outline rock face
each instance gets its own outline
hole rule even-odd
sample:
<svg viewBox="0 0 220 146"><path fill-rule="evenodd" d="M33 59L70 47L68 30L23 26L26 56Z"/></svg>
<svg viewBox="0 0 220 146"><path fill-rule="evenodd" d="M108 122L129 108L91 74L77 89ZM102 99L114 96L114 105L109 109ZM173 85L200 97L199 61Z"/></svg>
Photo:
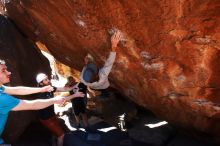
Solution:
<svg viewBox="0 0 220 146"><path fill-rule="evenodd" d="M110 78L112 85L135 102L144 107L151 110L157 115L173 123L175 123L184 127L193 128L220 136L220 89L220 70L219 66L220 58L220 13L219 9L220 5L220 0L144 0L146 1L134 0L129 1L123 0L98 0L94 1L88 0L46 0L21 0L9 1L5 4L9 16L29 39L35 41L39 41L47 46L47 47L58 60L76 69L81 70L83 63L83 58L88 52L95 56L97 63L101 66L110 49L110 35L116 28L122 32L124 37L120 44L120 49L117 50L117 58L112 71Z"/></svg>
<svg viewBox="0 0 220 146"><path fill-rule="evenodd" d="M13 86L17 85L22 86L20 85L31 86L36 86L35 76L39 72L43 72L50 73L49 63L45 57L37 50L35 45L27 39L23 37L23 36L8 19L1 15L0 16L0 58L5 60L8 67L8 70L12 72L10 85ZM33 111L26 111L22 112L11 112L4 132L4 137L6 141L14 142L22 133L33 119L34 119L35 115ZM29 99L33 99L35 95L31 96L19 97L22 98Z"/></svg>

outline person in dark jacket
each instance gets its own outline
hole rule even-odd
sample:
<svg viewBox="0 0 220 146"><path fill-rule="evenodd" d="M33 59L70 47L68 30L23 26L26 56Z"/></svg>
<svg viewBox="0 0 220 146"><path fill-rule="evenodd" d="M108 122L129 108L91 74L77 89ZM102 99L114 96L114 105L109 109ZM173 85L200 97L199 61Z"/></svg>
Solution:
<svg viewBox="0 0 220 146"><path fill-rule="evenodd" d="M87 96L87 85L86 87L83 83L79 82L81 83L76 82L76 81L73 77L70 76L69 78L68 76L68 80L65 86L66 87L68 87L72 88L73 86L73 90L70 91L70 94L73 94L78 91L83 93L84 94L84 98L79 98L81 97L77 98L77 96L75 99L71 100L72 106L74 113L75 118L76 120L77 128L81 127L80 126L80 117L82 117L82 119L85 129L89 129L88 126L88 120L86 112Z"/></svg>

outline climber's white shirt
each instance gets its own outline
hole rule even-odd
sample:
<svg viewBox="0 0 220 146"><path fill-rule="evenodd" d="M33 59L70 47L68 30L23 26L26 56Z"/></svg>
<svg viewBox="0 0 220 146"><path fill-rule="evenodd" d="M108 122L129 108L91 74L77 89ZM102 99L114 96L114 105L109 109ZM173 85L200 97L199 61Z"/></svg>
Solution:
<svg viewBox="0 0 220 146"><path fill-rule="evenodd" d="M105 89L109 87L110 85L108 78L108 76L111 70L115 60L116 56L116 52L110 52L110 53L107 60L105 62L104 66L99 70L98 74L99 76L99 80L95 82L91 83L86 82L85 80L84 82L83 76L84 70L85 72L85 66L83 69L81 73L80 79L82 83L83 83L89 87L93 89Z"/></svg>

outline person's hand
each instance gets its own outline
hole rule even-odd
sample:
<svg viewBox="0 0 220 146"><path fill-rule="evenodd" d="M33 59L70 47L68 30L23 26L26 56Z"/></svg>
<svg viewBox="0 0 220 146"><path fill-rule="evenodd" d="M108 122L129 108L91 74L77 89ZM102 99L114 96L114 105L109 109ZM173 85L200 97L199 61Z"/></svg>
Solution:
<svg viewBox="0 0 220 146"><path fill-rule="evenodd" d="M71 89L73 92L74 93L78 92L79 90L78 84L74 84L76 85L72 86L72 89Z"/></svg>
<svg viewBox="0 0 220 146"><path fill-rule="evenodd" d="M120 40L121 40L122 36L120 32L118 31L117 31L112 35L111 39L112 49L112 51L115 51Z"/></svg>
<svg viewBox="0 0 220 146"><path fill-rule="evenodd" d="M62 105L66 102L65 97L61 96L57 96L52 99L54 99L54 103L57 104Z"/></svg>
<svg viewBox="0 0 220 146"><path fill-rule="evenodd" d="M88 94L93 97L96 97L96 92L88 87Z"/></svg>
<svg viewBox="0 0 220 146"><path fill-rule="evenodd" d="M74 95L73 93L74 98L77 97L84 97L86 95L84 93L80 92L77 91Z"/></svg>
<svg viewBox="0 0 220 146"><path fill-rule="evenodd" d="M78 92L79 90L78 86L74 86L72 90L74 93Z"/></svg>
<svg viewBox="0 0 220 146"><path fill-rule="evenodd" d="M55 89L50 85L46 86L45 86L41 88L41 92L51 92Z"/></svg>
<svg viewBox="0 0 220 146"><path fill-rule="evenodd" d="M84 94L81 92L77 92L72 95L66 97L65 100L68 101L72 99L80 97L80 98L84 98L85 94Z"/></svg>

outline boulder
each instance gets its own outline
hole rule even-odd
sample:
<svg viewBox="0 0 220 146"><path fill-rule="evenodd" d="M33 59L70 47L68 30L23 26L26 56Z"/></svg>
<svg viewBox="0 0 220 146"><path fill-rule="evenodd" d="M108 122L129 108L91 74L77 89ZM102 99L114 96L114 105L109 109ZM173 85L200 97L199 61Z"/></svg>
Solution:
<svg viewBox="0 0 220 146"><path fill-rule="evenodd" d="M88 0L56 0L15 0L17 1L8 0L5 4L8 15L26 36L33 41L38 41L46 45L55 58L69 66L76 69L81 70L83 66L83 58L88 53L92 54L96 59L97 65L102 66L106 57L110 50L110 36L116 29L121 31L123 38L120 43L115 64L109 77L112 87L116 88L122 93L139 105L154 112L158 116L172 123L188 128L196 129L219 137L220 133L220 97L220 70L219 66L220 58L220 13L219 11L220 1L216 0L182 0L178 1L174 0L149 0L145 1L135 0L130 1L122 0L101 1L101 0L92 1Z"/></svg>

